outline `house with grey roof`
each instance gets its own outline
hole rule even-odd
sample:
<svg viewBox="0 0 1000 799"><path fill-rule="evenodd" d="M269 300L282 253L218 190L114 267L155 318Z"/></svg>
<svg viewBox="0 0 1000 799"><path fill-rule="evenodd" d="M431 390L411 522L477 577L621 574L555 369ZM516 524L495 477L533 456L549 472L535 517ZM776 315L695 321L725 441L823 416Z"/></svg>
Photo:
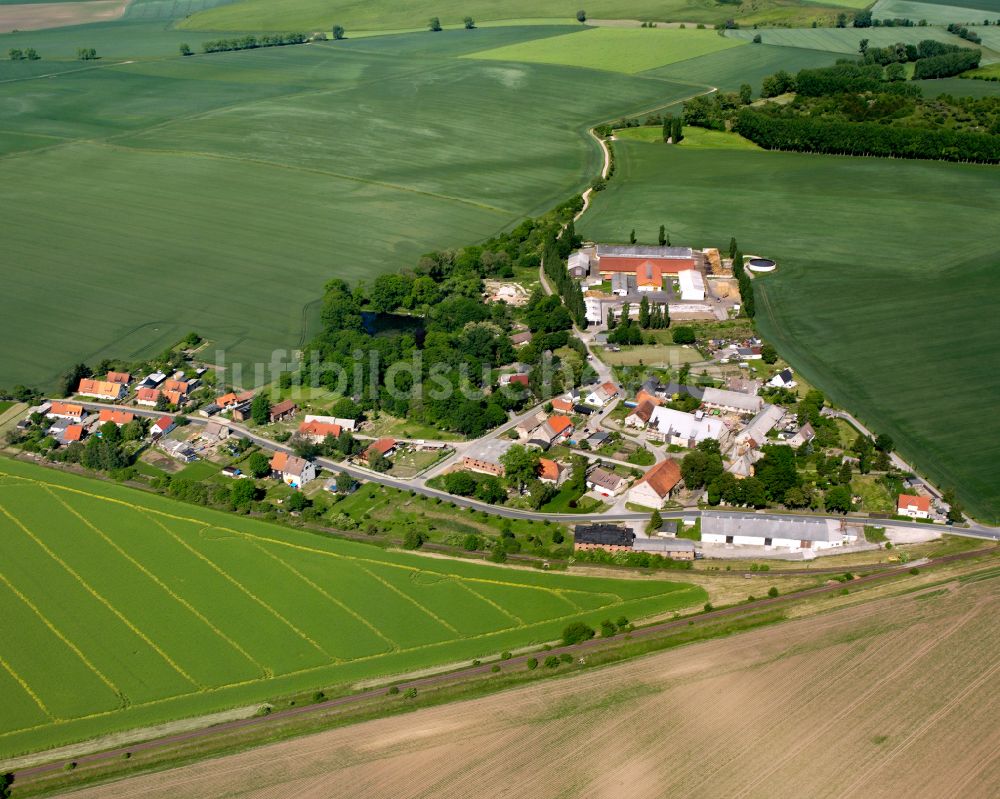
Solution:
<svg viewBox="0 0 1000 799"><path fill-rule="evenodd" d="M703 511L701 519L701 538L703 545L753 546L794 551L830 549L856 543L861 535L861 526L848 524L845 520L836 520L821 518L787 517L778 515L733 513L716 511Z"/></svg>

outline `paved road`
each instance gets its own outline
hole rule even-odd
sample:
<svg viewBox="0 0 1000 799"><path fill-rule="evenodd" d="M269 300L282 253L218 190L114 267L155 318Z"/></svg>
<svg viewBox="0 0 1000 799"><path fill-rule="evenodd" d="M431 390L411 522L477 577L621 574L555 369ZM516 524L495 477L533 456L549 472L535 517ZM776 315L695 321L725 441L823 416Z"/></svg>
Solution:
<svg viewBox="0 0 1000 799"><path fill-rule="evenodd" d="M587 514L556 514L491 505L472 498L460 497L428 486L419 478L411 480L397 478L354 465L319 457L316 462L323 467L334 472L344 471L356 478L369 481L453 503L458 506L483 511L504 518L577 523L600 521L648 521L649 513L628 511ZM822 518L882 524L925 531L931 529L963 536L988 540L1000 540L1000 528L992 528L977 524L964 528L946 527L915 522L877 519L861 516L759 513L755 516L765 519L813 519ZM238 423L226 420L226 424L237 436L248 439L263 449L292 453L291 448L262 436ZM702 511L696 507L680 510L669 509L661 513L666 518L681 518L693 521L701 517ZM135 414L149 418L158 418L164 415L181 415L135 408L128 408ZM80 402L88 410L123 407L110 404ZM745 509L712 508L712 512L746 514L752 512ZM206 425L211 419L198 416L187 416L188 421L196 425ZM518 420L514 420L503 427L516 424Z"/></svg>
<svg viewBox="0 0 1000 799"><path fill-rule="evenodd" d="M384 696L387 688L379 687L315 704L279 710L264 716L257 716L167 736L127 746L72 758L78 766L96 765L113 760L121 760L126 754L152 750L247 728L260 727L304 714L318 714L331 709L353 705ZM677 629L703 625L729 616L786 604L803 598L841 591L843 586L839 583L817 587L774 598L765 598L725 608L639 628L630 633L632 639L651 638ZM397 684L401 693L411 688L420 689L490 674L495 662L487 663L447 673L409 680ZM852 586L863 585L907 572L916 565L923 567L933 567L951 562L980 556L989 550L978 550L905 565L858 577L852 582ZM570 646L560 646L541 653L527 654L499 662L504 671L525 667L528 658L568 653L576 658L608 643L607 639L597 638ZM15 773L15 784L40 776L65 769L69 758L21 770Z"/></svg>

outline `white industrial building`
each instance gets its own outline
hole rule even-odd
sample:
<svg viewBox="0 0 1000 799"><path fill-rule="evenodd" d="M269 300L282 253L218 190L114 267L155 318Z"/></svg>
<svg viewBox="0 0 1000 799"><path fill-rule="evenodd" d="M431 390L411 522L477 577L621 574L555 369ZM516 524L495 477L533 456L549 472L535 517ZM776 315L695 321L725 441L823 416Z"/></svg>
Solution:
<svg viewBox="0 0 1000 799"><path fill-rule="evenodd" d="M701 539L703 544L716 544L736 546L755 546L793 551L829 549L856 543L859 539L859 526L836 520L783 517L779 516L703 511L701 519Z"/></svg>
<svg viewBox="0 0 1000 799"><path fill-rule="evenodd" d="M701 302L705 300L705 295L706 291L704 278L700 272L693 269L678 272L678 277L682 301L696 301Z"/></svg>
<svg viewBox="0 0 1000 799"><path fill-rule="evenodd" d="M655 431L669 444L693 448L697 443L709 438L721 440L726 430L722 421L699 412L692 414L664 407L655 407L650 418L650 429Z"/></svg>

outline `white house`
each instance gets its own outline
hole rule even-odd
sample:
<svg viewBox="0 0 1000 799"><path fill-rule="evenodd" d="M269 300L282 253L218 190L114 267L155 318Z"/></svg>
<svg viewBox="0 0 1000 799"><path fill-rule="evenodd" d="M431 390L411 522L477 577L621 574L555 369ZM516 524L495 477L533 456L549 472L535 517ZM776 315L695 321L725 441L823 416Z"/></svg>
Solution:
<svg viewBox="0 0 1000 799"><path fill-rule="evenodd" d="M651 399L645 399L637 405L633 411L625 418L624 423L626 426L644 429L650 421L654 408L658 407Z"/></svg>
<svg viewBox="0 0 1000 799"><path fill-rule="evenodd" d="M810 423L807 422L793 435L787 441L788 445L794 448L798 448L812 441L815 437L815 433Z"/></svg>
<svg viewBox="0 0 1000 799"><path fill-rule="evenodd" d="M604 407L620 394L619 389L614 383L609 381L602 384L593 389L586 395L585 400L586 404L600 407Z"/></svg>
<svg viewBox="0 0 1000 799"><path fill-rule="evenodd" d="M586 487L590 490L595 492L603 496L616 496L623 492L627 484L627 480L615 473L607 470L600 467L596 467L589 472L586 477Z"/></svg>
<svg viewBox="0 0 1000 799"><path fill-rule="evenodd" d="M724 424L720 419L704 415L700 412L692 414L660 406L653 409L649 425L655 428L657 435L662 438L669 444L692 448L699 442L709 438L722 439L726 431Z"/></svg>
<svg viewBox="0 0 1000 799"><path fill-rule="evenodd" d="M848 525L843 521L819 519L789 518L774 516L703 511L701 519L702 544L741 546L754 546L795 551L828 549L852 544L859 540L860 525Z"/></svg>
<svg viewBox="0 0 1000 799"><path fill-rule="evenodd" d="M294 488L299 488L317 477L316 466L311 462L285 452L275 452L270 464L273 476Z"/></svg>
<svg viewBox="0 0 1000 799"><path fill-rule="evenodd" d="M930 501L929 497L923 496L902 494L898 496L897 511L898 515L916 519L927 519L930 515Z"/></svg>
<svg viewBox="0 0 1000 799"><path fill-rule="evenodd" d="M678 462L671 459L667 459L654 466L629 489L628 501L634 504L649 508L662 509L681 480L681 474Z"/></svg>
<svg viewBox="0 0 1000 799"><path fill-rule="evenodd" d="M793 377L792 371L788 368L782 370L770 379L766 384L769 387L792 389L798 385Z"/></svg>
<svg viewBox="0 0 1000 799"><path fill-rule="evenodd" d="M174 429L176 425L174 419L169 416L165 415L157 419L152 425L150 429L150 433L155 436L161 436Z"/></svg>
<svg viewBox="0 0 1000 799"><path fill-rule="evenodd" d="M692 269L678 272L678 277L682 301L693 301L704 302L706 291L704 279L702 275L699 271Z"/></svg>

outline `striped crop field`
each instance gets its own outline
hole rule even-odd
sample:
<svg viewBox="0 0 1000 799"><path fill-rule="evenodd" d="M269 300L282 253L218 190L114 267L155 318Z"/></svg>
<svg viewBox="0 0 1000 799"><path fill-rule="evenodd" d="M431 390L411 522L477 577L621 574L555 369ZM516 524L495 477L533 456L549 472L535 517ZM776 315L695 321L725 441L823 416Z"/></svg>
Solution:
<svg viewBox="0 0 1000 799"><path fill-rule="evenodd" d="M557 638L568 621L645 617L705 602L701 587L657 580L619 580L537 572L419 556L292 530L14 461L0 461L0 617L4 646L0 656L0 684L5 706L0 718L0 758L122 730L261 702L282 695L346 685L362 679L466 660Z"/></svg>

